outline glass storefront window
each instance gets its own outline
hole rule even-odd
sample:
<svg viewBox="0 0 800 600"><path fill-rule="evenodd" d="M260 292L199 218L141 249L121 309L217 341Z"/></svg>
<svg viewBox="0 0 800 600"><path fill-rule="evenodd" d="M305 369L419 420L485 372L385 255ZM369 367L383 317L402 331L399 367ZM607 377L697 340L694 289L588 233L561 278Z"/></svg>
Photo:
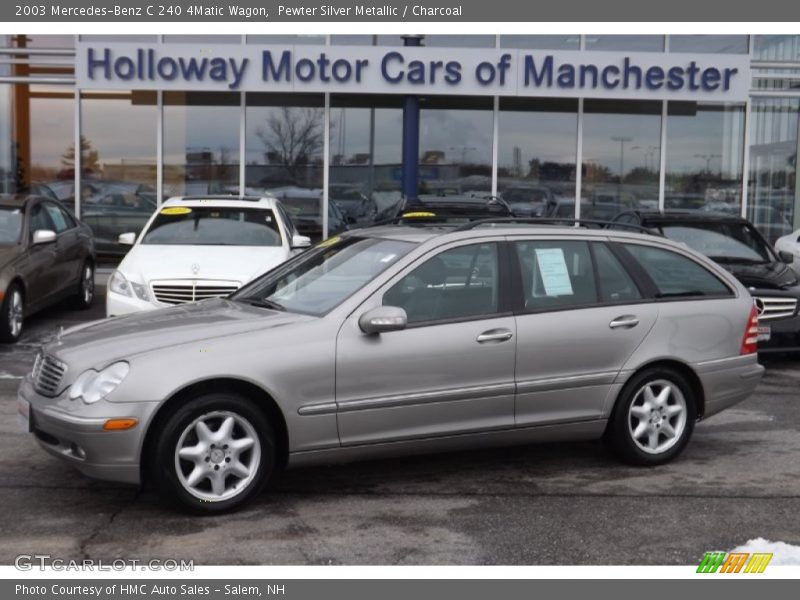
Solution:
<svg viewBox="0 0 800 600"><path fill-rule="evenodd" d="M1 84L0 89L0 172L0 193L35 193L64 201L70 209L74 209L74 93L70 87L20 84Z"/></svg>
<svg viewBox="0 0 800 600"><path fill-rule="evenodd" d="M164 196L238 192L239 168L240 94L219 92L165 92L163 112Z"/></svg>
<svg viewBox="0 0 800 600"><path fill-rule="evenodd" d="M121 233L134 232L138 234L157 206L156 146L157 134L157 114L156 91L83 91L81 95L81 141L85 144L81 172L81 219L93 228L99 253L123 256L129 248L118 244L118 238Z"/></svg>
<svg viewBox="0 0 800 600"><path fill-rule="evenodd" d="M365 226L372 222L393 216L397 206L401 199L402 98L397 96L333 95L331 99L331 110L329 200L337 205L352 227Z"/></svg>
<svg viewBox="0 0 800 600"><path fill-rule="evenodd" d="M751 111L751 132L749 162L748 216L772 244L779 237L800 227L800 213L795 209L800 196L800 182L797 177L797 159L800 148L800 98L759 98L753 100Z"/></svg>
<svg viewBox="0 0 800 600"><path fill-rule="evenodd" d="M508 202L514 212L519 215L573 217L575 210L575 196L578 101L573 99L533 99L501 98L498 131L498 161L497 184L498 194Z"/></svg>
<svg viewBox="0 0 800 600"><path fill-rule="evenodd" d="M460 47L483 48L493 48L496 44L496 36L492 35L426 35L423 40L422 45L429 47Z"/></svg>
<svg viewBox="0 0 800 600"><path fill-rule="evenodd" d="M578 50L580 47L580 35L500 35L500 48L507 48L532 49L551 49L556 50L560 49L573 50Z"/></svg>
<svg viewBox="0 0 800 600"><path fill-rule="evenodd" d="M664 36L656 35L585 35L585 49L597 51L645 51L662 52L664 49Z"/></svg>
<svg viewBox="0 0 800 600"><path fill-rule="evenodd" d="M14 46L19 47L23 47L42 49L72 49L75 45L75 35L27 34L25 35L15 35L11 37L15 40ZM19 42L24 39L23 45Z"/></svg>
<svg viewBox="0 0 800 600"><path fill-rule="evenodd" d="M488 197L491 193L493 119L492 98L429 96L421 99L420 131L419 194L462 194Z"/></svg>
<svg viewBox="0 0 800 600"><path fill-rule="evenodd" d="M657 208L660 165L660 140L662 103L650 101L622 101L586 100L584 105L582 182L581 191L581 217L608 220L622 210L634 208Z"/></svg>
<svg viewBox="0 0 800 600"><path fill-rule="evenodd" d="M748 35L671 35L669 38L669 52L676 52L721 53L732 54L746 54L748 51Z"/></svg>
<svg viewBox="0 0 800 600"><path fill-rule="evenodd" d="M81 35L79 39L83 42L98 42L121 43L131 43L135 42L152 43L156 43L159 39L159 35L147 35L143 34L131 35L105 34L98 35Z"/></svg>
<svg viewBox="0 0 800 600"><path fill-rule="evenodd" d="M281 199L299 232L316 240L321 239L322 229L321 209L322 203L324 127L324 97L320 94L276 94L248 93L246 97L245 180L246 193L257 194L268 192ZM329 233L337 232L337 222L329 215Z"/></svg>
<svg viewBox="0 0 800 600"><path fill-rule="evenodd" d="M326 45L326 35L246 35L246 44L262 44L267 45L271 44L296 45Z"/></svg>
<svg viewBox="0 0 800 600"><path fill-rule="evenodd" d="M182 43L205 44L241 44L243 40L243 35L217 35L213 34L193 35L184 35L178 34L176 35L164 35L163 41L166 43Z"/></svg>
<svg viewBox="0 0 800 600"><path fill-rule="evenodd" d="M753 58L756 60L771 61L796 61L800 60L800 35L758 35L754 37L753 50Z"/></svg>
<svg viewBox="0 0 800 600"><path fill-rule="evenodd" d="M739 214L741 210L742 172L744 128L744 105L685 102L669 102L668 107L666 157L665 208L700 209Z"/></svg>

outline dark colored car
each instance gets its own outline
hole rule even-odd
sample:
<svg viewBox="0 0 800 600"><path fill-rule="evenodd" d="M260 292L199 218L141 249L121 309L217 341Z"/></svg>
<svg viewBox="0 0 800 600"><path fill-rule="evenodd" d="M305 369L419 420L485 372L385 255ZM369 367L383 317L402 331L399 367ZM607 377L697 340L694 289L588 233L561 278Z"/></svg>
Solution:
<svg viewBox="0 0 800 600"><path fill-rule="evenodd" d="M374 200L365 195L358 186L346 184L329 184L329 201L335 203L346 218L352 220L352 224L367 225L375 221L378 210L377 206Z"/></svg>
<svg viewBox="0 0 800 600"><path fill-rule="evenodd" d="M96 240L97 252L104 255L121 256L127 253L129 247L118 243L119 234L131 232L139 233L157 208L156 193L149 186L133 183L101 181L84 182L81 209L81 220L91 227Z"/></svg>
<svg viewBox="0 0 800 600"><path fill-rule="evenodd" d="M322 192L318 190L296 187L289 187L268 190L267 193L277 198L282 204L299 234L309 237L314 244L322 239L322 221L321 214ZM352 220L345 216L334 202L328 201L328 235L333 236L347 230Z"/></svg>
<svg viewBox="0 0 800 600"><path fill-rule="evenodd" d="M681 242L712 259L734 275L750 292L754 299L759 321L759 352L800 351L800 317L797 312L800 301L800 284L794 271L787 265L793 261L793 255L786 253L777 254L756 227L746 219L735 215L702 211L624 211L614 218L615 223L643 226L676 241Z"/></svg>
<svg viewBox="0 0 800 600"><path fill-rule="evenodd" d="M78 308L89 308L94 298L95 245L91 229L79 221L58 201L36 196L0 196L0 342L16 342L21 335L25 317L67 297L73 297Z"/></svg>

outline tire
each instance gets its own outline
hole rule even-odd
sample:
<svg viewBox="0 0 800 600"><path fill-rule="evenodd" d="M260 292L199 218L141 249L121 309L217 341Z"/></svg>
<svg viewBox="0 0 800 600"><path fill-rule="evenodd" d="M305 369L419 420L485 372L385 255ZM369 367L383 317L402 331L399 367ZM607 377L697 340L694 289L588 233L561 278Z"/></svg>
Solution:
<svg viewBox="0 0 800 600"><path fill-rule="evenodd" d="M275 467L275 439L272 427L263 413L249 400L239 395L226 393L210 393L187 402L171 414L155 436L149 471L161 497L185 511L197 514L218 514L238 509L253 499L263 488ZM228 436L223 430L223 423L233 425ZM246 438L252 441L249 445L242 441Z"/></svg>
<svg viewBox="0 0 800 600"><path fill-rule="evenodd" d="M86 260L81 268L78 282L76 286L77 290L73 298L73 304L76 308L84 310L90 308L94 302L95 294L95 271L92 261Z"/></svg>
<svg viewBox="0 0 800 600"><path fill-rule="evenodd" d="M24 295L21 288L18 284L14 283L6 290L0 310L0 342L7 343L14 343L18 341L22 333L24 322L24 312L25 308Z"/></svg>
<svg viewBox="0 0 800 600"><path fill-rule="evenodd" d="M673 459L684 449L692 434L696 419L696 397L686 378L676 370L664 367L656 367L643 370L632 377L620 392L606 432L606 439L612 450L624 461L634 465L653 466L665 463Z"/></svg>

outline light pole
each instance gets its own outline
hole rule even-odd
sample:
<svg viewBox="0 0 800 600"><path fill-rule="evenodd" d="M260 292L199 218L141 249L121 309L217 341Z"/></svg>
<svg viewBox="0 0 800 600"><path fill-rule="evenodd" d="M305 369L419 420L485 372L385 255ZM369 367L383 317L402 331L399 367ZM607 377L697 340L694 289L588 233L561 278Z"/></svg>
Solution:
<svg viewBox="0 0 800 600"><path fill-rule="evenodd" d="M721 158L721 154L695 154L694 157L702 159L706 161L706 173L710 173L710 165L711 161L715 158Z"/></svg>

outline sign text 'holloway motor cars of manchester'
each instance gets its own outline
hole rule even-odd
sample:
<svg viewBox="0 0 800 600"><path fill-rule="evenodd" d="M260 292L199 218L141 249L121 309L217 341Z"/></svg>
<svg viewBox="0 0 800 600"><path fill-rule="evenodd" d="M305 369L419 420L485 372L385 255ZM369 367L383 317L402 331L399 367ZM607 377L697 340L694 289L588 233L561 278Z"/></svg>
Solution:
<svg viewBox="0 0 800 600"><path fill-rule="evenodd" d="M747 55L679 55L659 53L598 52L589 57L582 52L481 49L416 48L301 46L216 46L176 44L155 45L78 43L77 83L80 88L213 90L328 91L371 93L405 93L543 96L552 95L606 98L648 97L653 99L745 101L750 79Z"/></svg>

